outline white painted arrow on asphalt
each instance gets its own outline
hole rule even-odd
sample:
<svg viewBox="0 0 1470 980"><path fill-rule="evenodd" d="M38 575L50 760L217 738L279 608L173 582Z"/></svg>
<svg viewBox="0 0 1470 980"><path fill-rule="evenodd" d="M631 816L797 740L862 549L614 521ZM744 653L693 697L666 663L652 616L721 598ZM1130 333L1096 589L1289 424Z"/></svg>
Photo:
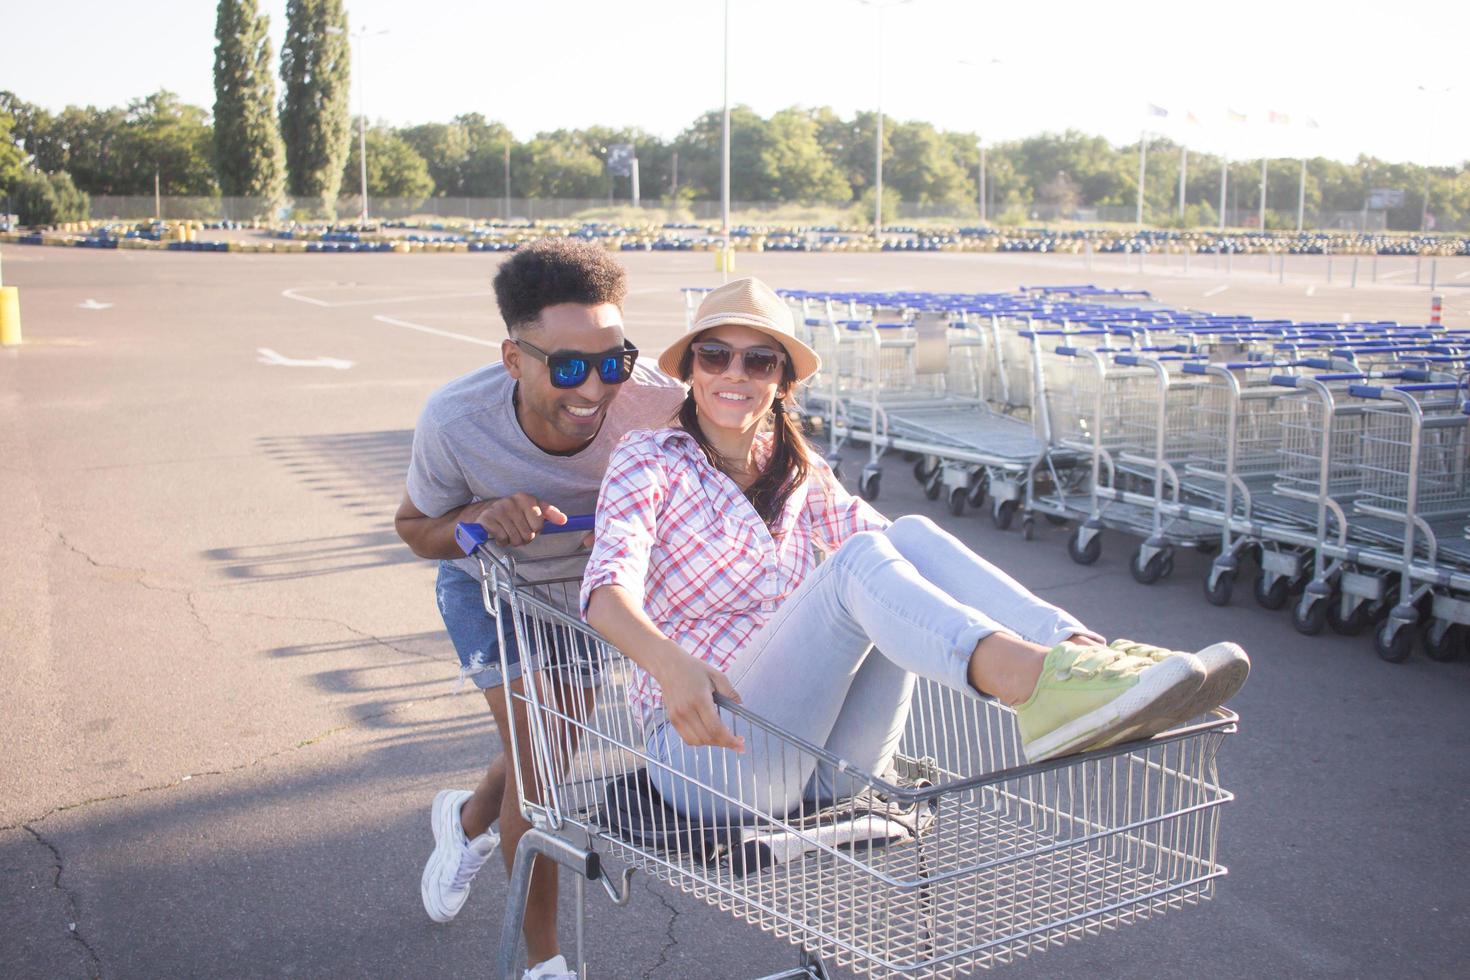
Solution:
<svg viewBox="0 0 1470 980"><path fill-rule="evenodd" d="M90 298L79 304L79 308L90 310L103 310L111 307L114 304L108 303L102 303Z"/></svg>
<svg viewBox="0 0 1470 980"><path fill-rule="evenodd" d="M343 370L351 368L355 362L349 360L327 357L322 357L307 359L288 358L269 348L258 348L258 362L268 365L298 367L322 367Z"/></svg>

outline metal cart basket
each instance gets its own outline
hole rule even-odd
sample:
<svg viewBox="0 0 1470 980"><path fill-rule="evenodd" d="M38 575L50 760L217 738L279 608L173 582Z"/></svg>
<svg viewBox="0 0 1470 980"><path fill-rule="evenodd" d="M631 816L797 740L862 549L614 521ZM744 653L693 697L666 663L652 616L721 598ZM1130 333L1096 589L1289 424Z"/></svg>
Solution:
<svg viewBox="0 0 1470 980"><path fill-rule="evenodd" d="M919 679L891 770L861 772L819 747L784 733L742 707L720 699L721 716L753 753L777 753L782 765L765 767L823 789L789 795L786 787L730 778L727 793L677 773L662 773L665 799L650 789L645 770L661 765L645 749L642 715L625 697L634 666L576 617L576 579L535 579L534 570L486 547L478 525L460 525L462 546L479 560L487 609L500 608L499 629L516 636L528 674L522 691L504 690L529 713L529 744L510 739L515 773L528 753L536 783L519 786L523 810L534 825L518 847L500 950L500 976L516 977L520 927L531 862L540 853L577 871L577 959L583 971L582 903L584 880L598 880L619 905L629 900L628 878L637 868L801 948L801 966L779 976L824 978L833 964L876 977L951 977L1208 899L1225 871L1216 854L1220 807L1234 797L1220 786L1215 757L1238 718L1224 708L1152 739L1032 765L1025 764L1013 713L996 702ZM601 679L594 708L572 695L589 676ZM624 863L621 887L604 874L606 857ZM772 812L770 800L802 798L795 810ZM699 748L738 768L742 755Z"/></svg>

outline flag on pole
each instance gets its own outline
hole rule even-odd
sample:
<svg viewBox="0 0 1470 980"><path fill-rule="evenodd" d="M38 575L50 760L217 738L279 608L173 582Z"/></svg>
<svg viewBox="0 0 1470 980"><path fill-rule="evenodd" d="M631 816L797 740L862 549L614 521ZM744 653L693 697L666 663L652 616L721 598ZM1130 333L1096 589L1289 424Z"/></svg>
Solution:
<svg viewBox="0 0 1470 980"><path fill-rule="evenodd" d="M1242 123L1246 122L1247 118L1245 114L1237 112L1232 109L1227 109L1227 117L1228 121L1233 122Z"/></svg>
<svg viewBox="0 0 1470 980"><path fill-rule="evenodd" d="M1170 113L1164 108L1152 103L1147 103L1148 112L1151 116L1167 118Z"/></svg>
<svg viewBox="0 0 1470 980"><path fill-rule="evenodd" d="M1290 119L1289 115L1272 110L1268 112L1268 121L1273 124L1290 124Z"/></svg>

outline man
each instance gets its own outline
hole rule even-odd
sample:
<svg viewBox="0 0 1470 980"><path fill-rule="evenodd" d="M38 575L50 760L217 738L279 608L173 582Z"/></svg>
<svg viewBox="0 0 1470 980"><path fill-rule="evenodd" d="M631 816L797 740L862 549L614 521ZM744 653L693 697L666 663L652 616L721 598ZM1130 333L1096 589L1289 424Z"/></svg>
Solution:
<svg viewBox="0 0 1470 980"><path fill-rule="evenodd" d="M479 522L497 545L532 555L550 540L541 533L544 523L563 524L569 515L592 513L610 453L625 431L666 426L685 396L682 386L640 363L624 335L621 308L626 296L626 273L598 244L547 238L520 250L498 270L493 288L510 337L502 343L502 360L448 383L431 396L416 427L405 497L394 519L397 533L419 557L440 560L437 587L438 606L461 663L461 675L482 690L504 744L513 724L519 745L528 746L531 732L521 701L511 710L503 686L522 692L521 657L507 621L504 672L495 619L485 608L475 562L465 559L453 540L457 522ZM420 882L425 909L436 922L449 922L463 905L474 875L499 842L507 871L528 824L523 818L507 755L495 757L475 791L443 790L435 796L431 818L436 844ZM526 980L576 980L558 951L556 931L557 877L555 864L539 858L530 884L524 928L529 963ZM557 671L556 701L590 711L594 678L586 680L587 689L570 689L572 672ZM536 785L529 752L521 752L522 783L531 794Z"/></svg>

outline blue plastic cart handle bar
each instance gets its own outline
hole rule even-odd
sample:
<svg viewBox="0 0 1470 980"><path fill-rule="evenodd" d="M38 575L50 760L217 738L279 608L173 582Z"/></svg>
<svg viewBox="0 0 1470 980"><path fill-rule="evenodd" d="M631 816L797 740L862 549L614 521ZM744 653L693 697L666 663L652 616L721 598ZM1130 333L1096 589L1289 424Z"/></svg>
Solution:
<svg viewBox="0 0 1470 980"><path fill-rule="evenodd" d="M1356 385L1349 385L1349 393L1356 397L1363 397L1377 399L1381 399L1382 395L1382 389L1378 387L1369 385Z"/></svg>
<svg viewBox="0 0 1470 980"><path fill-rule="evenodd" d="M1115 356L1115 361L1120 364L1131 366L1137 366L1141 360L1139 356L1130 354L1119 354Z"/></svg>
<svg viewBox="0 0 1470 980"><path fill-rule="evenodd" d="M483 526L477 523L460 522L456 525L455 534L456 542L466 556L471 555L481 546L485 545L489 540L489 534ZM590 531L594 529L595 519L594 515L575 515L568 517L566 524L558 525L547 523L543 524L540 534L552 534Z"/></svg>
<svg viewBox="0 0 1470 980"><path fill-rule="evenodd" d="M1436 391L1459 390L1462 386L1455 382L1440 382L1438 383L1429 383L1398 385L1393 386L1394 390L1404 392L1417 392Z"/></svg>
<svg viewBox="0 0 1470 980"><path fill-rule="evenodd" d="M1055 348L1055 352L1060 355L1065 356L1074 357L1078 355L1078 348L1067 346L1059 346Z"/></svg>

